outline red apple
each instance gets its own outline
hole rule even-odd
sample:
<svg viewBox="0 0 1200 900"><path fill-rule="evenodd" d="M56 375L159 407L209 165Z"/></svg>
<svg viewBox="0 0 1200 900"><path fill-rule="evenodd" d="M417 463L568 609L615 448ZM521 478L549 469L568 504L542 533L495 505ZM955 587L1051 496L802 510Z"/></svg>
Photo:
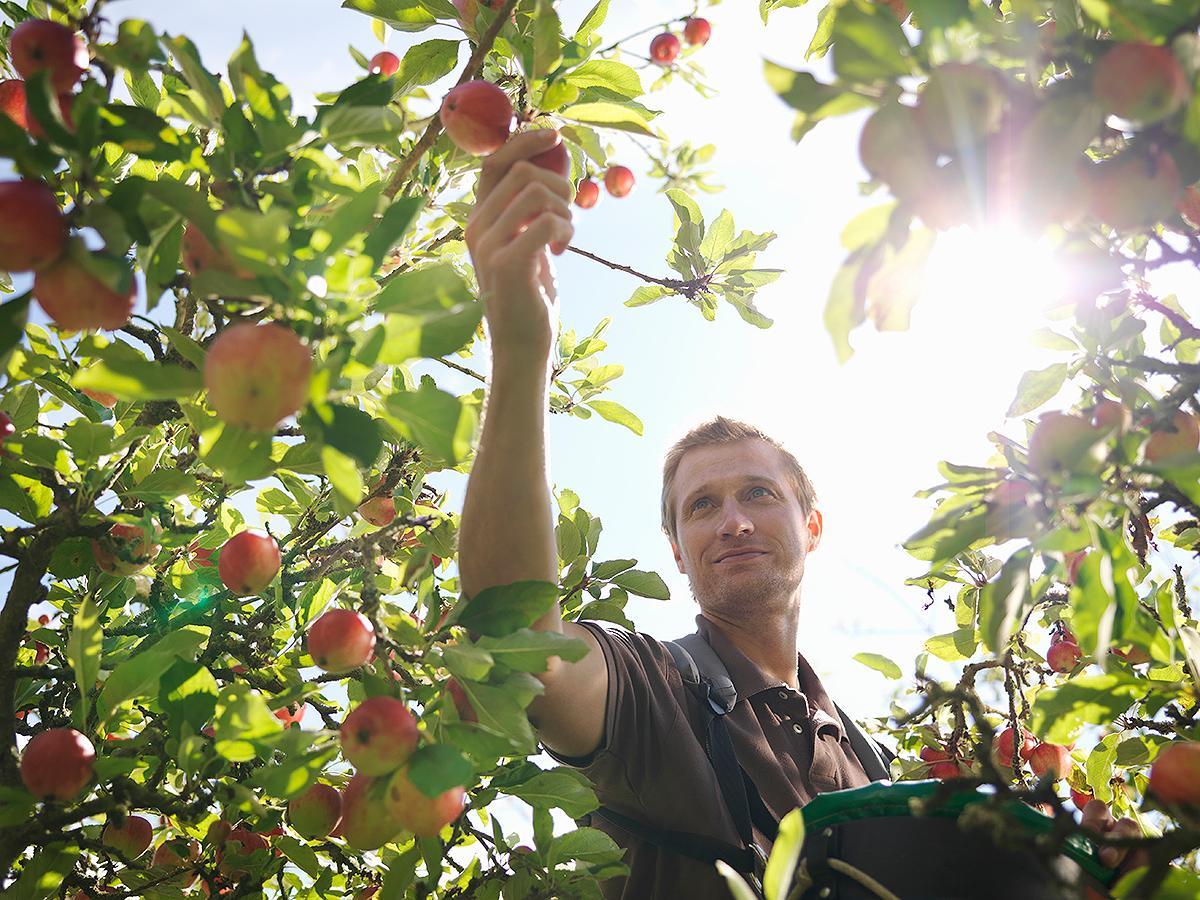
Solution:
<svg viewBox="0 0 1200 900"><path fill-rule="evenodd" d="M664 32L652 39L650 46L650 58L660 66L667 66L674 62L681 50L681 45L678 37L669 32Z"/></svg>
<svg viewBox="0 0 1200 900"><path fill-rule="evenodd" d="M1071 800L1076 807L1082 812L1086 805L1090 802L1096 799L1092 794L1080 791L1070 787Z"/></svg>
<svg viewBox="0 0 1200 900"><path fill-rule="evenodd" d="M1152 431L1145 445L1144 455L1147 462L1157 463L1177 457L1195 453L1200 445L1200 424L1195 417L1183 411L1177 411L1172 420L1173 431L1168 428Z"/></svg>
<svg viewBox="0 0 1200 900"><path fill-rule="evenodd" d="M17 26L9 38L9 52L13 66L21 77L27 80L36 72L48 69L55 92L60 94L70 91L88 69L90 62L87 48L82 37L63 24L43 19L29 19Z"/></svg>
<svg viewBox="0 0 1200 900"><path fill-rule="evenodd" d="M343 756L360 772L370 777L388 774L407 761L416 747L419 735L416 719L402 701L388 696L375 696L366 699L347 715L340 729L340 739Z"/></svg>
<svg viewBox="0 0 1200 900"><path fill-rule="evenodd" d="M450 139L464 152L476 155L487 155L498 149L507 141L512 128L513 106L506 93L496 85L483 80L472 80L453 88L446 96L440 110L441 122Z"/></svg>
<svg viewBox="0 0 1200 900"><path fill-rule="evenodd" d="M140 857L149 847L153 838L153 828L150 821L141 816L131 815L126 817L123 824L119 825L114 821L110 821L105 827L102 834L102 842L120 852L130 859Z"/></svg>
<svg viewBox="0 0 1200 900"><path fill-rule="evenodd" d="M1092 93L1106 111L1137 127L1153 124L1173 115L1190 99L1192 90L1183 68L1168 47L1142 42L1118 43L1096 60L1092 75Z"/></svg>
<svg viewBox="0 0 1200 900"><path fill-rule="evenodd" d="M1092 408L1091 423L1096 429L1111 430L1118 435L1124 434L1132 424L1132 412L1123 404L1115 400L1105 399L1100 401Z"/></svg>
<svg viewBox="0 0 1200 900"><path fill-rule="evenodd" d="M570 157L564 143L561 141L544 151L529 158L530 162L535 165L564 177L568 176L570 169Z"/></svg>
<svg viewBox="0 0 1200 900"><path fill-rule="evenodd" d="M53 192L42 181L24 179L0 181L0 220L11 226L0 230L0 269L11 272L43 269L61 255L66 245L68 226Z"/></svg>
<svg viewBox="0 0 1200 900"><path fill-rule="evenodd" d="M137 295L137 284L131 272L126 272L127 286L122 290L114 290L94 275L69 253L65 253L60 258L35 273L33 294L43 309L59 328L71 330L119 329L128 323L133 313Z"/></svg>
<svg viewBox="0 0 1200 900"><path fill-rule="evenodd" d="M372 497L362 502L357 509L360 516L369 523L378 527L382 527L391 523L396 518L396 511L394 499L390 494ZM382 479L373 486L372 491L377 490L382 483Z"/></svg>
<svg viewBox="0 0 1200 900"><path fill-rule="evenodd" d="M574 203L581 208L589 209L595 206L599 200L600 194L599 185L593 180L588 178L581 181L578 185Z"/></svg>
<svg viewBox="0 0 1200 900"><path fill-rule="evenodd" d="M312 368L312 353L295 332L278 323L261 324L239 323L226 328L219 333L208 349L204 366L204 377L209 403L217 414L229 424L260 432L272 432L282 420L298 412L307 400Z"/></svg>
<svg viewBox="0 0 1200 900"><path fill-rule="evenodd" d="M683 31L685 41L690 45L705 45L711 37L711 26L708 20L693 16L686 21Z"/></svg>
<svg viewBox="0 0 1200 900"><path fill-rule="evenodd" d="M247 870L238 867L238 863L229 857L246 857L259 851L269 851L268 841L262 835L244 828L234 828L228 835L217 852L218 870L225 876L235 879L243 878L248 874Z"/></svg>
<svg viewBox="0 0 1200 900"><path fill-rule="evenodd" d="M161 843L155 850L151 858L151 868L172 871L199 860L201 852L200 843L194 839L183 840L178 838ZM193 870L190 875L183 873L176 878L170 879L164 883L176 885L185 889L194 883L200 874Z"/></svg>
<svg viewBox="0 0 1200 900"><path fill-rule="evenodd" d="M242 278L252 278L253 274L238 266L226 251L213 245L199 228L189 222L184 229L181 244L181 263L193 278L206 271L215 271L222 272Z"/></svg>
<svg viewBox="0 0 1200 900"><path fill-rule="evenodd" d="M447 683L447 691L451 697L460 719L465 722L478 723L478 716L463 687L456 679L452 678Z"/></svg>
<svg viewBox="0 0 1200 900"><path fill-rule="evenodd" d="M47 645L39 641L40 642L35 642L35 665L43 665L49 660L49 649Z"/></svg>
<svg viewBox="0 0 1200 900"><path fill-rule="evenodd" d="M2 445L7 439L15 433L15 427L7 413L0 412L0 445Z"/></svg>
<svg viewBox="0 0 1200 900"><path fill-rule="evenodd" d="M51 619L48 614L43 614L38 617L38 624L44 626L49 625Z"/></svg>
<svg viewBox="0 0 1200 900"><path fill-rule="evenodd" d="M334 831L342 817L342 797L338 790L327 784L315 783L304 792L288 802L288 818L293 829L303 837L310 840L328 836Z"/></svg>
<svg viewBox="0 0 1200 900"><path fill-rule="evenodd" d="M104 407L110 409L114 408L119 398L113 394L84 388L80 391L95 402Z"/></svg>
<svg viewBox="0 0 1200 900"><path fill-rule="evenodd" d="M296 702L287 707L274 711L274 716L286 725L298 724L302 721L307 704Z"/></svg>
<svg viewBox="0 0 1200 900"><path fill-rule="evenodd" d="M634 184L634 175L628 167L621 165L614 165L607 169L604 176L605 187L611 196L619 198L627 196L632 191Z"/></svg>
<svg viewBox="0 0 1200 900"><path fill-rule="evenodd" d="M1167 151L1155 150L1148 153L1126 152L1095 165L1086 171L1090 182L1090 212L1098 220L1121 230L1136 230L1152 225L1169 217L1183 192L1180 174L1174 158Z"/></svg>
<svg viewBox="0 0 1200 900"><path fill-rule="evenodd" d="M996 735L993 742L993 756L999 766L1003 768L1011 768L1014 740L1012 727L1007 727ZM1035 739L1027 730L1023 729L1022 733L1023 743L1020 753L1021 759L1027 759L1037 743Z"/></svg>
<svg viewBox="0 0 1200 900"><path fill-rule="evenodd" d="M1187 224L1194 230L1200 227L1200 188L1196 185L1190 185L1184 191L1182 195L1176 203L1176 208Z"/></svg>
<svg viewBox="0 0 1200 900"><path fill-rule="evenodd" d="M968 770L964 770L960 763L952 761L941 761L933 764L930 768L929 775L933 778L940 780L947 780L964 777L970 774Z"/></svg>
<svg viewBox="0 0 1200 900"><path fill-rule="evenodd" d="M1053 478L1078 473L1096 474L1103 466L1106 451L1091 423L1081 417L1060 412L1048 412L1041 416L1030 437L1028 452L1028 461L1030 469L1043 478Z"/></svg>
<svg viewBox="0 0 1200 900"><path fill-rule="evenodd" d="M27 789L38 799L53 799L67 801L74 799L92 778L95 750L88 738L72 728L53 728L37 733L25 747L20 759L20 775Z"/></svg>
<svg viewBox="0 0 1200 900"><path fill-rule="evenodd" d="M26 113L26 94L24 82L18 79L7 79L0 81L0 114L6 115L23 129L28 129Z"/></svg>
<svg viewBox="0 0 1200 900"><path fill-rule="evenodd" d="M1069 773L1072 761L1069 748L1061 745L1046 743L1038 743L1028 756L1029 764L1035 775L1039 777L1051 773L1054 780L1062 779Z"/></svg>
<svg viewBox="0 0 1200 900"><path fill-rule="evenodd" d="M1082 657L1080 649L1075 642L1062 640L1051 644L1046 656L1049 667L1055 672L1064 674L1072 672L1078 664Z"/></svg>
<svg viewBox="0 0 1200 900"><path fill-rule="evenodd" d="M453 787L435 797L430 797L416 787L409 778L407 768L402 768L395 773L388 783L386 801L389 812L394 819L400 822L403 829L421 837L436 837L443 827L455 821L461 814L465 805L465 789L459 786Z"/></svg>
<svg viewBox="0 0 1200 900"><path fill-rule="evenodd" d="M398 56L390 51L384 50L374 55L369 62L368 71L374 74L379 74L385 77L389 77L395 74L399 70L400 64L400 60Z"/></svg>
<svg viewBox="0 0 1200 900"><path fill-rule="evenodd" d="M932 763L948 761L952 759L951 755L945 750L927 746L921 748L919 756L921 760L928 763Z"/></svg>
<svg viewBox="0 0 1200 900"><path fill-rule="evenodd" d="M1159 801L1166 804L1192 805L1200 803L1200 742L1183 741L1170 744L1160 749L1152 765L1149 780L1149 791Z"/></svg>
<svg viewBox="0 0 1200 900"><path fill-rule="evenodd" d="M143 527L135 525L118 523L111 526L108 534L92 540L91 544L95 560L100 569L106 573L123 577L131 575L143 569L155 559L161 550L161 529L155 524L152 528L152 536L147 540Z"/></svg>
<svg viewBox="0 0 1200 900"><path fill-rule="evenodd" d="M385 799L387 782L356 772L342 792L342 814L341 833L349 846L362 850L377 849L396 837L403 827L390 812Z"/></svg>
<svg viewBox="0 0 1200 900"><path fill-rule="evenodd" d="M75 128L73 117L73 106L74 94L61 94L56 97L60 117L66 131L74 134ZM39 121L27 100L25 114L29 134L36 139L42 141L46 140L48 136L43 124Z"/></svg>
<svg viewBox="0 0 1200 900"><path fill-rule="evenodd" d="M329 609L310 625L307 636L308 652L318 666L329 672L336 673L347 672L366 664L371 657L377 638L370 620L356 611L345 609Z"/></svg>
<svg viewBox="0 0 1200 900"><path fill-rule="evenodd" d="M254 595L262 592L273 580L281 565L281 556L278 544L273 537L259 530L243 530L228 540L221 549L218 564L218 570L221 581L237 595Z"/></svg>

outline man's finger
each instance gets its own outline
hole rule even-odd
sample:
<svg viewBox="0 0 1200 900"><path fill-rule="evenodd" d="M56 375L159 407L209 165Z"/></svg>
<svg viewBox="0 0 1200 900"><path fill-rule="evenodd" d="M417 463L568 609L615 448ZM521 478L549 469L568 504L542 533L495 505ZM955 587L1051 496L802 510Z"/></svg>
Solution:
<svg viewBox="0 0 1200 900"><path fill-rule="evenodd" d="M1087 803L1082 811L1080 826L1101 833L1105 832L1113 823L1113 818L1106 804L1099 800L1093 799Z"/></svg>
<svg viewBox="0 0 1200 900"><path fill-rule="evenodd" d="M515 134L500 148L485 158L481 168L481 173L477 189L478 202L482 202L515 162L538 155L556 144L560 139L555 129L537 129Z"/></svg>

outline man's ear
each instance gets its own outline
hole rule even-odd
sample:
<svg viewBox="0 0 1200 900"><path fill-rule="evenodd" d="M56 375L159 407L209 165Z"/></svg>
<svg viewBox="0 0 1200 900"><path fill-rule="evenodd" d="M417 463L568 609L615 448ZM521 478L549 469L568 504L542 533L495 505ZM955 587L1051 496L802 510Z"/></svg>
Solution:
<svg viewBox="0 0 1200 900"><path fill-rule="evenodd" d="M678 571L682 574L686 574L682 557L679 552L677 545L674 541L670 541L672 553L676 562Z"/></svg>
<svg viewBox="0 0 1200 900"><path fill-rule="evenodd" d="M811 552L819 546L823 532L823 516L819 509L814 508L809 515L806 524L806 529L809 535L809 541L808 552Z"/></svg>

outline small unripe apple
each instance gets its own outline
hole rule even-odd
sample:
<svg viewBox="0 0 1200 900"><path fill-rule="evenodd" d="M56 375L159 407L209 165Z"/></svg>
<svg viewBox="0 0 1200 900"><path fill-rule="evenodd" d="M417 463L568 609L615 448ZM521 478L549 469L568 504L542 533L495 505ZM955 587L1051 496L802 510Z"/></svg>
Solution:
<svg viewBox="0 0 1200 900"><path fill-rule="evenodd" d="M1164 429L1152 431L1145 445L1144 452L1145 459L1149 462L1156 463L1176 457L1194 453L1200 445L1200 424L1195 417L1183 411L1177 411L1172 420L1173 430Z"/></svg>
<svg viewBox="0 0 1200 900"><path fill-rule="evenodd" d="M1044 413L1034 428L1029 440L1028 461L1030 469L1043 478L1054 478L1076 473L1096 474L1104 464L1104 447L1091 423L1081 417L1060 412Z"/></svg>
<svg viewBox="0 0 1200 900"><path fill-rule="evenodd" d="M1114 431L1118 435L1123 435L1132 425L1132 412L1123 404L1118 401L1110 399L1104 399L1097 403L1092 411L1091 422L1094 428Z"/></svg>
<svg viewBox="0 0 1200 900"><path fill-rule="evenodd" d="M161 529L155 524L148 539L142 526L118 523L110 527L108 534L92 540L91 544L95 560L100 569L106 573L123 577L132 575L144 568L154 560L161 550Z"/></svg>
<svg viewBox="0 0 1200 900"><path fill-rule="evenodd" d="M283 419L299 411L307 400L312 368L312 353L295 332L278 323L261 324L239 323L226 328L219 333L208 349L204 365L204 377L209 403L217 414L227 423L260 432L272 432Z"/></svg>
<svg viewBox="0 0 1200 900"><path fill-rule="evenodd" d="M407 761L416 747L419 735L416 719L402 701L389 696L375 696L366 699L347 715L340 729L340 739L343 756L360 772L370 777L388 774Z"/></svg>
<svg viewBox="0 0 1200 900"><path fill-rule="evenodd" d="M343 836L349 846L362 850L377 849L397 836L403 827L390 812L385 797L387 786L386 780L374 778L357 772L342 791L343 814L340 828Z"/></svg>
<svg viewBox="0 0 1200 900"><path fill-rule="evenodd" d="M0 231L0 268L11 273L44 268L60 256L65 248L68 231L67 222L53 193L43 181L23 179L19 180L0 181L0 220L8 225Z"/></svg>
<svg viewBox="0 0 1200 900"><path fill-rule="evenodd" d="M596 205L600 196L600 191L598 183L589 178L581 181L578 185L574 203L581 208L590 209Z"/></svg>
<svg viewBox="0 0 1200 900"><path fill-rule="evenodd" d="M685 41L690 45L705 45L711 37L711 26L708 20L693 16L686 21L683 31Z"/></svg>
<svg viewBox="0 0 1200 900"><path fill-rule="evenodd" d="M653 61L662 66L667 66L674 62L681 50L681 45L678 37L669 32L664 32L652 39L650 46L650 56Z"/></svg>
<svg viewBox="0 0 1200 900"><path fill-rule="evenodd" d="M379 74L385 77L389 77L395 74L399 70L400 64L400 60L398 56L390 51L384 50L374 55L369 62L368 71L374 74Z"/></svg>
<svg viewBox="0 0 1200 900"><path fill-rule="evenodd" d="M544 151L529 158L530 163L567 178L570 170L570 159L569 154L564 143L561 141Z"/></svg>
<svg viewBox="0 0 1200 900"><path fill-rule="evenodd" d="M288 818L294 830L307 839L316 839L330 835L336 828L342 817L342 796L336 788L324 783L315 783L304 792L290 800L288 804Z"/></svg>
<svg viewBox="0 0 1200 900"><path fill-rule="evenodd" d="M621 165L609 166L605 173L604 180L606 189L611 196L619 198L627 196L632 191L635 179L633 173L628 167Z"/></svg>
<svg viewBox="0 0 1200 900"><path fill-rule="evenodd" d="M474 723L478 721L478 716L464 688L456 679L452 678L447 682L447 691L450 695L461 721Z"/></svg>
<svg viewBox="0 0 1200 900"><path fill-rule="evenodd" d="M1071 765L1071 758L1069 748L1061 745L1046 743L1039 743L1029 754L1028 759L1031 769L1039 778L1051 772L1054 780L1062 779L1069 773Z"/></svg>
<svg viewBox="0 0 1200 900"><path fill-rule="evenodd" d="M137 296L137 284L131 273L127 273L127 289L119 291L114 290L94 275L67 251L62 256L35 273L33 294L42 308L58 327L67 330L116 330L127 324L132 316Z"/></svg>
<svg viewBox="0 0 1200 900"><path fill-rule="evenodd" d="M448 137L464 152L476 155L487 155L500 148L507 140L512 128L513 108L510 99L501 88L485 80L472 80L453 88L446 96L440 109L440 119Z"/></svg>
<svg viewBox="0 0 1200 900"><path fill-rule="evenodd" d="M310 625L307 636L308 652L318 666L328 672L337 673L347 672L366 664L371 657L377 638L370 620L358 612L347 609L329 609Z"/></svg>
<svg viewBox="0 0 1200 900"><path fill-rule="evenodd" d="M1075 669L1082 657L1080 649L1076 643L1064 640L1051 644L1047 653L1047 663L1053 671L1063 674L1070 673Z"/></svg>
<svg viewBox="0 0 1200 900"><path fill-rule="evenodd" d="M246 596L261 593L273 580L281 565L281 556L278 544L272 536L261 531L251 529L240 532L228 540L221 549L218 564L218 572L222 582L236 594Z"/></svg>
<svg viewBox="0 0 1200 900"><path fill-rule="evenodd" d="M248 874L247 870L241 868L228 857L236 855L242 857L250 855L256 852L269 850L268 841L262 835L244 828L236 828L230 831L217 853L218 869L222 874L230 878L237 879L243 878Z"/></svg>
<svg viewBox="0 0 1200 900"><path fill-rule="evenodd" d="M461 814L465 805L465 789L460 786L453 787L435 797L429 797L411 782L407 768L402 768L395 773L388 783L386 799L387 807L392 817L401 823L402 828L419 837L436 837L442 828L456 820Z"/></svg>
<svg viewBox="0 0 1200 900"><path fill-rule="evenodd" d="M1187 741L1172 743L1161 749L1152 764L1149 780L1149 790L1158 801L1168 804L1200 804L1200 742Z"/></svg>
<svg viewBox="0 0 1200 900"><path fill-rule="evenodd" d="M1014 742L1013 728L1009 726L995 736L993 743L993 756L999 766L1003 768L1011 768ZM1035 739L1027 730L1023 729L1022 734L1023 741L1020 753L1021 759L1027 759L1037 743Z"/></svg>
<svg viewBox="0 0 1200 900"><path fill-rule="evenodd" d="M66 801L74 799L92 778L95 750L89 739L73 728L53 728L37 733L25 747L20 759L20 775L28 791L40 800L51 799Z"/></svg>
<svg viewBox="0 0 1200 900"><path fill-rule="evenodd" d="M0 113L7 116L23 129L28 129L26 114L26 94L24 82L18 79L0 80Z"/></svg>
<svg viewBox="0 0 1200 900"><path fill-rule="evenodd" d="M90 64L87 48L82 37L63 24L43 19L28 19L13 30L9 40L9 51L13 67L26 81L36 72L49 69L51 82L57 94L69 92L87 70Z"/></svg>
<svg viewBox="0 0 1200 900"><path fill-rule="evenodd" d="M153 828L149 820L141 816L131 815L126 817L123 824L118 825L114 822L107 823L102 834L102 842L120 852L130 859L140 857L149 847L153 838Z"/></svg>
<svg viewBox="0 0 1200 900"><path fill-rule="evenodd" d="M1097 59L1093 69L1092 93L1103 109L1136 127L1142 127L1161 121L1177 112L1191 97L1191 86L1182 66L1168 47L1141 42L1117 43Z"/></svg>

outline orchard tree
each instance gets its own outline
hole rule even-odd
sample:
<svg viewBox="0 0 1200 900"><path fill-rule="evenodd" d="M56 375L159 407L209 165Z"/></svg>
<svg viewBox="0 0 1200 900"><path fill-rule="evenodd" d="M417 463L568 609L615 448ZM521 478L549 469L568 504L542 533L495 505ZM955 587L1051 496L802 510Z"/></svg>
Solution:
<svg viewBox="0 0 1200 900"><path fill-rule="evenodd" d="M317 96L311 114L300 113L288 87L260 67L249 35L217 73L187 36L164 33L100 0L5 2L0 75L0 270L0 359L0 552L11 561L0 627L0 891L23 897L289 896L598 897L597 878L623 871L620 849L601 831L585 828L554 835L551 808L579 818L598 803L579 774L534 766L537 741L525 714L550 656L578 659L582 644L528 628L559 598L566 616L624 622L628 594L666 598L664 582L629 559L594 560L602 525L569 489L559 494L560 583L517 583L462 597L453 569L457 520L427 479L442 471L468 472L486 377L466 364L486 336L462 232L481 162L516 130L546 130L540 164L577 185L580 209L627 196L642 179L663 190L678 219L663 272L644 273L576 247L561 247L638 280L627 307L678 297L712 320L723 300L757 328L771 325L752 303L756 290L780 274L754 265L774 235L737 230L728 211L707 223L690 192L713 190L702 168L713 148L669 144L646 94L676 80L705 92L700 61L712 30L694 5L615 42L602 39L608 0L568 25L548 0L346 0L381 41L406 34L404 47L353 53L363 75ZM587 334L561 333L550 400L552 412L643 429L636 414L605 396L623 367L604 361L606 317ZM522 845L492 805L502 797L532 807L533 847ZM462 396L412 369L418 363L481 383Z"/></svg>
<svg viewBox="0 0 1200 900"><path fill-rule="evenodd" d="M975 808L975 821L1001 830L1014 823L1003 805L1021 799L1054 817L1054 847L1083 833L1099 841L1102 863L1118 848L1134 848L1115 888L1119 896L1200 897L1197 852L1200 842L1200 629L1192 603L1200 541L1200 329L1188 301L1158 292L1157 270L1174 263L1190 279L1200 261L1200 36L1200 6L1188 2L1157 5L1107 0L1040 5L927 0L851 1L823 7L806 58L830 58L833 81L767 62L766 79L796 114L791 135L798 141L825 118L866 110L858 151L873 188L890 198L849 222L842 235L849 254L831 286L824 317L841 360L850 356L849 333L869 321L880 329L905 330L928 253L947 229L972 228L983 239L1015 229L1050 243L1070 278L1041 341L1064 359L1022 377L1007 416L1027 418L1024 441L992 433L996 454L981 464L941 463L944 481L923 493L938 500L931 519L904 547L929 569L909 582L953 614L954 630L929 639L915 662L916 682L879 723L904 752L893 766L894 779L943 779L931 806L990 783L994 798ZM803 821L789 818L768 871L767 897L786 896L803 842ZM859 660L896 679L902 670L887 658L864 653ZM931 656L958 669L950 682L926 675ZM794 0L762 0L762 19L777 8L802 5ZM980 308L980 326L1004 310Z"/></svg>

